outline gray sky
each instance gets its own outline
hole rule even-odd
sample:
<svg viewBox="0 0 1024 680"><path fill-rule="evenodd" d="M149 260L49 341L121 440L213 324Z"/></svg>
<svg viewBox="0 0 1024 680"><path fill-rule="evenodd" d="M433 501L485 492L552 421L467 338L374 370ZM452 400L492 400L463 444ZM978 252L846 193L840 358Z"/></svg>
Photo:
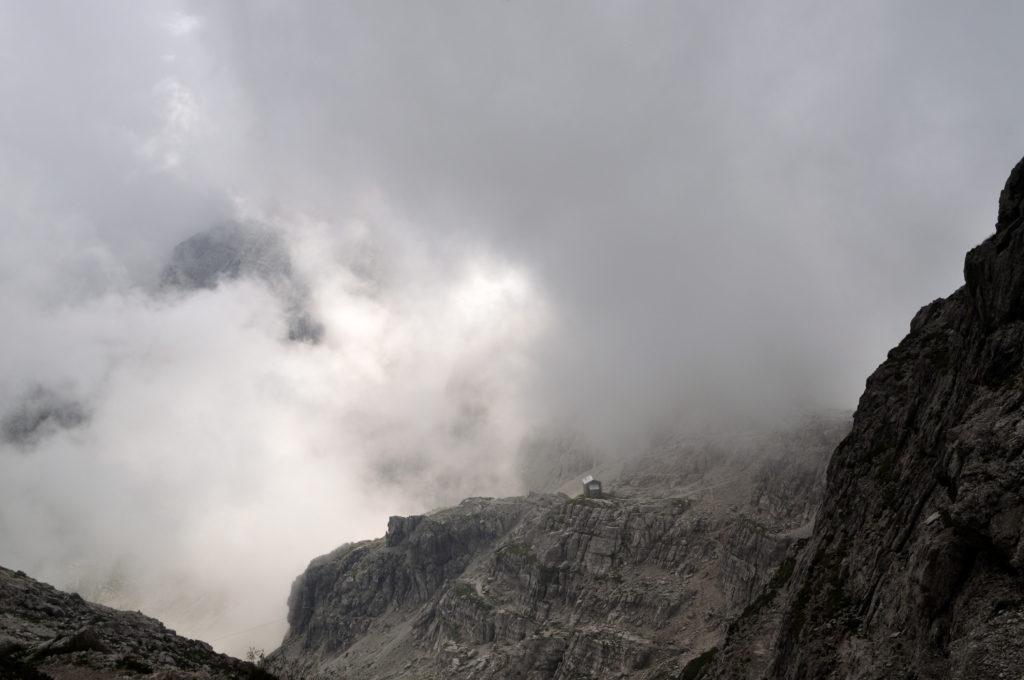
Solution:
<svg viewBox="0 0 1024 680"><path fill-rule="evenodd" d="M89 418L29 446L0 443L0 561L65 584L123 568L142 584L124 603L177 615L140 582L180 578L200 592L223 592L229 609L188 630L211 638L280 613L289 580L313 555L346 540L381 534L387 513L412 512L471 493L515 493L513 455L523 435L550 421L570 421L605 442L665 418L687 422L722 413L767 420L791 409L853 408L867 375L903 335L916 308L960 285L963 253L992 230L999 188L1024 149L1017 33L1024 20L1020 3L507 2L365 3L155 3L0 2L0 311L9 322L0 347L0 411L10 410L39 386L81 403ZM224 219L256 219L284 232L327 332L320 347L283 344L278 308L269 292L247 281L171 301L151 293L173 244Z"/></svg>

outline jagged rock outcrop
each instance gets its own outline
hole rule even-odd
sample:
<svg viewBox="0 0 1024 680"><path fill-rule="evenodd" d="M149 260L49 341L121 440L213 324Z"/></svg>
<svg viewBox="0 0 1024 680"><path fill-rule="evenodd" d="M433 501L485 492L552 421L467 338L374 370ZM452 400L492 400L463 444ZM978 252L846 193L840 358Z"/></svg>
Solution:
<svg viewBox="0 0 1024 680"><path fill-rule="evenodd" d="M966 256L964 286L947 298L934 301L917 312L907 335L868 380L850 434L836 450L829 468L826 493L814 534L759 607L737 622L707 678L862 679L873 678L979 680L1020 677L1024 671L1024 371L1024 220L1019 209L1024 192L1024 164L1017 164L1000 198L997 232Z"/></svg>
<svg viewBox="0 0 1024 680"><path fill-rule="evenodd" d="M281 301L287 319L289 340L313 343L319 342L324 332L323 325L309 312L309 290L294 268L287 244L281 234L265 226L249 223L227 222L198 233L176 245L161 276L161 287L165 290L181 290L188 291L214 288L223 281L249 277L267 285Z"/></svg>
<svg viewBox="0 0 1024 680"><path fill-rule="evenodd" d="M592 499L545 493L506 499L470 499L456 507L423 516L391 518L384 538L345 546L313 561L292 587L288 636L270 659L271 670L290 678L498 678L551 679L633 677L650 679L676 677L693 660L723 641L728 624L756 598L807 523L803 497L794 500L794 512L787 515L763 501L789 488L813 495L830 450L846 430L846 417L801 424L801 443L785 433L714 440L662 439L615 477L610 498ZM657 486L644 481L649 475L658 479ZM779 456L791 458L789 464L779 465Z"/></svg>
<svg viewBox="0 0 1024 680"><path fill-rule="evenodd" d="M23 575L0 566L0 678L23 678L35 680L89 679L144 677L174 680L221 678L244 678L272 680L273 676L251 664L217 653L206 643L180 637L156 620L135 612L120 611L85 601L77 595L63 592Z"/></svg>

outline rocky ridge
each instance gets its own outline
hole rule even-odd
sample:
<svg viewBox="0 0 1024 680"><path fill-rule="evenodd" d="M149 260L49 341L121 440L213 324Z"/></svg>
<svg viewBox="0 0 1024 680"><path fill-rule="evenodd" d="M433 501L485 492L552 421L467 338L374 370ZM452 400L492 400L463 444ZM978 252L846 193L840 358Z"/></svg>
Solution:
<svg viewBox="0 0 1024 680"><path fill-rule="evenodd" d="M790 432L701 439L659 438L648 451L610 477L611 497L593 500L550 493L503 499L470 499L455 507L422 516L391 518L384 538L347 545L313 561L291 590L288 636L268 662L275 673L291 678L531 678L676 677L692 661L722 642L730 621L755 599L800 535L809 532L808 504L813 505L829 452L848 427L845 416L811 420ZM787 505L781 499L792 492L801 498Z"/></svg>
<svg viewBox="0 0 1024 680"><path fill-rule="evenodd" d="M25 678L29 680L102 680L108 678L146 677L155 680L196 680L216 678L272 680L273 676L251 664L217 653L206 643L181 637L158 621L136 612L122 611L87 602L77 595L63 592L23 574L0 567L0 678Z"/></svg>

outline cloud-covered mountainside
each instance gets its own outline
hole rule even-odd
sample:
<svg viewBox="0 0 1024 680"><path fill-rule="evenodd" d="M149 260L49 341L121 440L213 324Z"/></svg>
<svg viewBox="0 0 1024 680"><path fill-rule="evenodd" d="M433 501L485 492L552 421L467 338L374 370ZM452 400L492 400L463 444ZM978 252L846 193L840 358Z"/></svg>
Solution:
<svg viewBox="0 0 1024 680"><path fill-rule="evenodd" d="M848 435L845 419L813 419L771 436L749 434L697 441L657 436L643 455L591 468L605 482L604 497L539 494L507 499L468 499L458 506L424 515L391 518L384 538L348 544L313 560L291 589L288 635L269 661L275 671L289 678L635 678L641 680L859 680L874 678L1001 680L1024 672L1024 465L1021 454L1024 437L1024 159L1012 171L1000 196L996 233L966 255L963 287L923 307L911 320L909 333L869 378ZM558 484L558 469L574 470L592 455L573 438L551 437L547 449L565 459L536 475L537 461L527 457L529 475Z"/></svg>
<svg viewBox="0 0 1024 680"><path fill-rule="evenodd" d="M735 625L708 678L770 678L784 680L897 677L914 679L995 680L1024 673L1024 577L1024 461L1021 456L1024 421L1024 233L1024 164L1022 160L1013 170L1000 196L996 233L968 253L964 265L965 286L925 306L912 319L909 333L870 377L854 417L852 432L837 448L829 468L828 482L815 532L770 600Z"/></svg>
<svg viewBox="0 0 1024 680"><path fill-rule="evenodd" d="M162 272L160 280L162 288L186 290L214 289L222 282L249 277L264 283L278 297L287 320L288 340L317 343L323 335L323 325L313 317L309 309L309 292L307 284L296 275L287 245L282 235L265 226L232 222L219 225L190 237L174 247L170 261Z"/></svg>
<svg viewBox="0 0 1024 680"><path fill-rule="evenodd" d="M869 378L851 424L844 414L820 414L775 430L693 434L661 429L631 456L608 455L579 435L554 428L524 438L519 475L544 493L505 498L475 497L429 513L389 517L384 537L347 543L313 560L291 586L285 640L266 660L269 671L291 679L464 678L695 680L859 680L870 678L1002 680L1024 671L1020 638L1024 633L1024 502L1021 458L1024 351L1024 159L1013 170L1000 196L996 233L966 255L964 287L919 309L906 336ZM214 654L207 645L179 638L156 621L92 605L1 568L0 593L9 604L0 618L0 670L15 677L109 677L160 672L171 677L229 677L264 672ZM581 471L600 478L605 488L596 498L577 494Z"/></svg>
<svg viewBox="0 0 1024 680"><path fill-rule="evenodd" d="M6 442L12 445L26 447L60 430L74 428L84 423L88 414L78 401L56 393L49 389L37 386L24 394L20 400L11 405L0 421L0 434Z"/></svg>
<svg viewBox="0 0 1024 680"><path fill-rule="evenodd" d="M315 344L321 340L324 328L308 308L310 304L310 289L295 271L286 241L280 233L266 226L231 222L218 225L189 237L174 247L160 276L157 294L185 293L213 289L240 279L251 279L264 285L279 301L287 326L287 339ZM27 448L45 437L82 425L89 416L85 404L71 394L63 394L53 387L36 385L13 399L0 420L0 435L10 444Z"/></svg>
<svg viewBox="0 0 1024 680"><path fill-rule="evenodd" d="M545 325L545 308L523 273L502 262L479 256L454 272L411 246L386 251L359 226L339 232L300 221L287 224L224 223L168 246L151 286L115 286L77 301L47 305L29 297L0 299L17 324L10 329L11 351L2 356L6 379L0 386L0 560L104 604L146 611L182 631L239 654L252 644L275 647L284 628L288 582L307 560L342 537L357 539L397 509L420 511L476 494L515 493L520 487L515 456L529 419L521 398L531 368L527 353ZM255 622L262 626L253 634L237 635Z"/></svg>
<svg viewBox="0 0 1024 680"><path fill-rule="evenodd" d="M918 304L953 287L963 250L983 237L993 214L990 195L1024 134L1016 45L1024 16L1021 3L884 2L759 4L470 2L440 9L430 3L0 1L0 509L0 563L108 604L146 611L224 651L275 646L286 629L288 585L314 555L382 532L390 515L415 516L472 496L507 497L645 451L653 433L766 430L793 414L850 407Z"/></svg>
<svg viewBox="0 0 1024 680"><path fill-rule="evenodd" d="M280 649L271 654L269 668L286 678L553 678L675 678L723 640L732 620L751 607L780 565L791 565L793 551L813 526L829 455L849 427L845 413L808 417L779 430L697 437L659 436L631 459L597 463L588 471L603 481L603 498L582 498L577 476L549 472L544 483L567 491L501 499L471 498L454 507L422 515L390 518L384 538L347 544L314 560L293 585L289 601L289 630ZM557 439L550 452L576 460L563 439Z"/></svg>

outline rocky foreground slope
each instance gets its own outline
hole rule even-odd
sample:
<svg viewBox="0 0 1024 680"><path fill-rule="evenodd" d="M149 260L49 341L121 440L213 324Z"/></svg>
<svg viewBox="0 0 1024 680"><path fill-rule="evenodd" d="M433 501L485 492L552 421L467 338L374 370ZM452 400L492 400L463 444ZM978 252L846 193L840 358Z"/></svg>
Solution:
<svg viewBox="0 0 1024 680"><path fill-rule="evenodd" d="M694 659L722 642L729 623L754 599L801 535L808 534L830 451L849 427L845 415L810 419L786 432L688 440L665 437L654 442L646 454L604 477L610 498L592 499L549 493L502 499L470 499L455 507L424 516L391 518L384 538L344 546L314 561L294 585L290 600L290 630L281 648L270 657L270 669L287 678L658 678L679 676Z"/></svg>
<svg viewBox="0 0 1024 680"><path fill-rule="evenodd" d="M0 678L24 678L30 680L103 680L109 678L147 677L156 680L182 680L216 678L272 680L273 676L251 664L217 653L206 643L180 637L156 620L134 612L121 611L87 602L78 596L60 591L23 574L0 567Z"/></svg>
<svg viewBox="0 0 1024 680"><path fill-rule="evenodd" d="M822 512L813 535L788 574L784 574L748 616L738 622L707 676L717 678L853 679L870 678L981 680L1024 677L1024 360L1024 160L1012 172L1000 198L996 233L966 255L965 285L950 296L925 306L912 320L910 332L869 379L855 415L851 434L837 449L830 465Z"/></svg>

